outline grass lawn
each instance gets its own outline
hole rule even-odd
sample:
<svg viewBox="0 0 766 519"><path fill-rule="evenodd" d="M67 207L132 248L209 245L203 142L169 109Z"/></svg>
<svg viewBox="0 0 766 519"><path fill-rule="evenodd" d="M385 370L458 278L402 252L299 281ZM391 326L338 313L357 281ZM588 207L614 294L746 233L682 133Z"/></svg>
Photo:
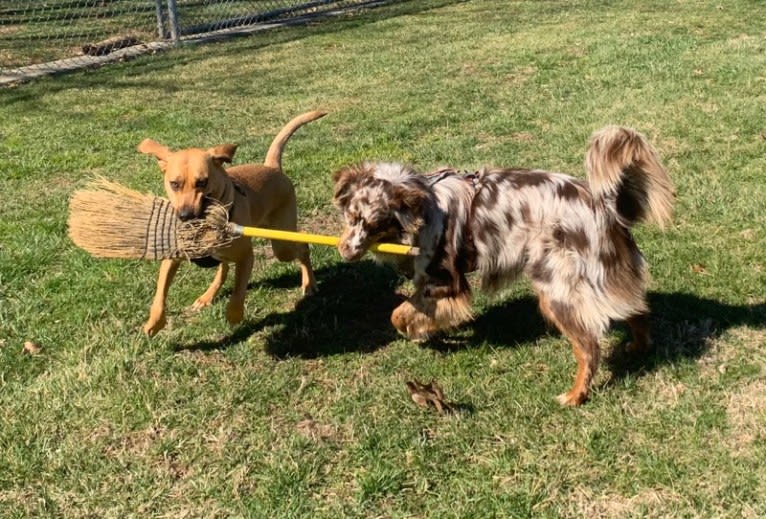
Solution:
<svg viewBox="0 0 766 519"><path fill-rule="evenodd" d="M766 513L766 44L761 1L586 1L416 0L330 21L149 56L87 72L39 80L0 93L0 517L361 517L763 517ZM140 333L153 294L158 263L94 259L68 241L66 223L68 197L97 174L160 195L162 181L155 162L134 149L147 136L176 148L239 142L236 162L261 161L275 133L298 112L326 108L330 115L297 131L282 161L297 188L303 230L336 234L341 226L331 202L331 172L349 162L368 158L409 161L425 169L447 164L468 169L488 165L539 167L582 175L588 135L610 122L632 126L646 134L659 151L679 191L674 225L666 232L639 226L635 235L651 266L650 296L656 352L644 359L626 359L615 346L626 334L618 325L604 343L605 357L590 402L578 409L561 409L553 397L569 387L576 366L567 340L545 327L524 282L493 300L477 294L475 321L441 344L426 348L399 339L387 319L407 286L390 270L371 263L345 264L331 248L312 248L321 293L301 301L298 265L275 262L267 245L258 241L245 323L231 329L223 319L229 285L213 306L195 315L185 310L211 281L212 271L184 265L170 292L168 327L152 340ZM446 417L413 405L404 386L411 379L437 379L462 412ZM26 340L42 346L37 354L21 353Z"/></svg>

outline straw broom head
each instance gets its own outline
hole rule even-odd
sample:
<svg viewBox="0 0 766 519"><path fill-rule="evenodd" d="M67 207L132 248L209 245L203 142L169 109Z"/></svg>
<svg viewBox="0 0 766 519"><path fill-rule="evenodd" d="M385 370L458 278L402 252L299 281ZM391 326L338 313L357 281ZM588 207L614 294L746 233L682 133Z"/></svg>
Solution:
<svg viewBox="0 0 766 519"><path fill-rule="evenodd" d="M75 244L97 257L151 260L181 258L197 258L211 255L215 250L232 242L237 236L232 234L227 227L228 213L224 205L209 203L204 218L181 222L168 200L135 191L100 177L91 183L87 189L76 191L70 201L69 236Z"/></svg>

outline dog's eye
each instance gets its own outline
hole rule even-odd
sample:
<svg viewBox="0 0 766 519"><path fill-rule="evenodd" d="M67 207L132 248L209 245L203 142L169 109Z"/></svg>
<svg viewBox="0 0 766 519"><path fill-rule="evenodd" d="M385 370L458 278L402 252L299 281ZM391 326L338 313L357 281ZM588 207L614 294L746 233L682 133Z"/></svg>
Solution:
<svg viewBox="0 0 766 519"><path fill-rule="evenodd" d="M177 181L170 181L169 184L170 188L174 191L178 191L181 187L181 183Z"/></svg>
<svg viewBox="0 0 766 519"><path fill-rule="evenodd" d="M385 226L383 222L376 221L368 222L366 221L362 223L362 227L369 235L378 234L383 231Z"/></svg>
<svg viewBox="0 0 766 519"><path fill-rule="evenodd" d="M206 179L200 179L196 181L195 186L196 188L201 189L205 188L207 186L208 182L208 180Z"/></svg>

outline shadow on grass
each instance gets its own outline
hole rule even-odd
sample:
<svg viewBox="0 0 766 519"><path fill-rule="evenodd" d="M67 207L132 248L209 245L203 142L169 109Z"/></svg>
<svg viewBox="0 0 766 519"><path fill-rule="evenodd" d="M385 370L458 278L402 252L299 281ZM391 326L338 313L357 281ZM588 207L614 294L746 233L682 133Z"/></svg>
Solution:
<svg viewBox="0 0 766 519"><path fill-rule="evenodd" d="M731 328L742 326L757 328L766 328L766 303L750 305L733 305L685 293L655 293L649 293L649 302L652 313L653 354L647 355L632 355L626 352L624 348L615 348L605 362L612 373L614 381L630 376L640 376L651 372L659 366L684 359L697 359L704 355L710 348L712 341L718 338Z"/></svg>
<svg viewBox="0 0 766 519"><path fill-rule="evenodd" d="M766 303L751 305L732 305L686 293L649 293L649 301L652 312L652 334L655 350L650 354L632 354L625 351L624 344L617 345L603 361L612 374L612 382L631 376L641 376L651 372L660 366L684 359L696 359L705 354L713 340L719 337L730 328L743 325L758 328L766 327ZM477 347L485 343L509 347L531 342L547 333L558 333L553 327L547 325L539 312L536 299L531 296L524 296L488 308L468 326L468 333L455 337L441 337L429 342L426 346L442 352L449 352ZM622 324L617 324L614 328L623 332L627 341L631 337Z"/></svg>
<svg viewBox="0 0 766 519"><path fill-rule="evenodd" d="M465 333L448 334L436 337L424 345L429 348L446 353L480 346L487 343L504 347L515 347L522 344L532 342L549 332L556 332L544 320L539 312L536 298L530 295L526 295L491 305L478 314L472 322L464 326Z"/></svg>
<svg viewBox="0 0 766 519"><path fill-rule="evenodd" d="M318 294L300 300L293 310L271 313L262 319L245 323L221 341L210 341L177 347L181 349L222 349L245 340L255 333L263 332L267 352L277 358L299 357L314 358L352 351L365 352L374 351L397 339L398 335L389 321L390 313L405 298L396 292L400 279L393 270L365 261L357 264L338 263L315 271L320 289ZM745 325L757 328L766 327L766 303L751 305L733 305L684 293L649 293L649 300L652 311L652 331L655 351L649 355L631 355L617 345L603 361L616 381L628 376L641 376L663 365L682 359L697 359L708 350L711 342L732 327ZM444 353L476 348L488 343L496 347L513 347L534 341L547 333L557 332L546 324L538 311L536 298L527 295L490 306L461 330L429 342L425 346ZM291 273L275 278L257 281L275 288L291 288L295 286L295 275Z"/></svg>
<svg viewBox="0 0 766 519"><path fill-rule="evenodd" d="M277 358L299 357L314 358L353 351L368 352L373 351L397 339L398 335L389 322L390 311L405 299L395 291L400 279L392 269L382 268L370 261L354 264L339 263L315 271L319 289L318 293L300 300L292 310L272 313L259 320L246 322L237 327L233 333L219 341L207 341L184 345L177 345L175 349L200 350L223 349L243 341L255 333L263 332L267 352ZM296 281L295 274L291 273L276 278L259 280L258 283L279 289L286 288L294 289Z"/></svg>

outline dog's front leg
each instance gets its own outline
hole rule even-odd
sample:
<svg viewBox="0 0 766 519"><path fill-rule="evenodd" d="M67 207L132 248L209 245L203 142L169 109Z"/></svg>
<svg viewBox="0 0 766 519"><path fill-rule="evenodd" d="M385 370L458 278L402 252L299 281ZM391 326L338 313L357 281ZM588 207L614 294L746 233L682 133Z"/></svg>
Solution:
<svg viewBox="0 0 766 519"><path fill-rule="evenodd" d="M254 257L252 249L249 245L243 252L243 256L235 264L235 279L233 291L227 306L226 315L227 321L232 325L241 322L244 316L244 304L248 285L254 262Z"/></svg>
<svg viewBox="0 0 766 519"><path fill-rule="evenodd" d="M418 342L424 341L441 331L454 328L467 321L472 320L472 313L470 307L470 292L464 292L444 297L432 297L433 290L430 286L428 290L419 290L408 300L395 309L391 316L391 322L400 333L409 339ZM441 292L437 290L437 295Z"/></svg>
<svg viewBox="0 0 766 519"><path fill-rule="evenodd" d="M142 330L149 336L153 336L161 330L166 324L166 318L165 314L167 294L170 286L181 262L180 260L173 260L167 259L162 261L160 268L155 295L150 310L150 315Z"/></svg>
<svg viewBox="0 0 766 519"><path fill-rule="evenodd" d="M205 292L199 297L195 301L191 307L191 311L197 311L211 304L216 295L225 281L228 274L229 267L227 262L222 261L219 265L214 278L211 284Z"/></svg>
<svg viewBox="0 0 766 519"><path fill-rule="evenodd" d="M400 334L412 341L417 342L422 342L427 340L439 331L438 325L433 317L433 313L435 305L432 301L427 307L422 304L422 301L415 302L415 298L411 298L399 305L393 312L391 316L391 322Z"/></svg>

